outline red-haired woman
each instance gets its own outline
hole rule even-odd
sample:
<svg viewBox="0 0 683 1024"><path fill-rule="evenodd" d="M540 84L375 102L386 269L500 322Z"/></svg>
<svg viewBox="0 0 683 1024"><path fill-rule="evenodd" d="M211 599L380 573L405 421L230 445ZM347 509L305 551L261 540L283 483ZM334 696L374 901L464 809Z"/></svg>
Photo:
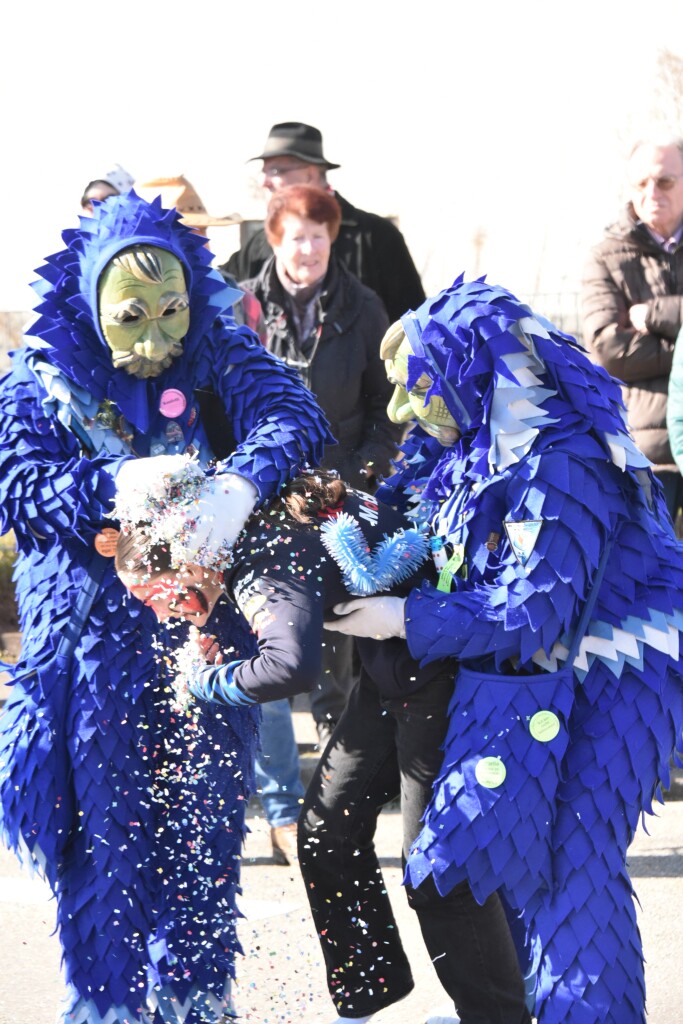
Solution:
<svg viewBox="0 0 683 1024"><path fill-rule="evenodd" d="M333 193L307 185L294 185L276 192L270 200L264 227L274 254L256 278L240 283L260 301L266 322L266 347L299 372L306 385L314 392L338 443L325 448L322 466L336 470L351 486L372 493L381 476L388 474L401 432L389 421L386 410L392 392L379 355L379 345L389 321L381 299L347 270L330 251L341 224L341 209ZM281 862L293 859L297 820L303 795L289 707L285 701L267 706L261 731L264 756L256 763L262 803L272 831L274 857ZM320 742L324 744L343 709L355 679L352 640L325 633L323 676L310 698Z"/></svg>
<svg viewBox="0 0 683 1024"><path fill-rule="evenodd" d="M295 185L278 191L269 202L265 231L274 254L257 277L243 284L259 298L266 318L268 348L298 370L328 418L338 444L326 449L324 467L334 469L353 486L372 491L381 474L388 474L400 434L387 417L386 409L391 393L379 354L379 344L388 324L385 308L377 295L358 281L330 252L339 231L342 210L332 193L307 185Z"/></svg>

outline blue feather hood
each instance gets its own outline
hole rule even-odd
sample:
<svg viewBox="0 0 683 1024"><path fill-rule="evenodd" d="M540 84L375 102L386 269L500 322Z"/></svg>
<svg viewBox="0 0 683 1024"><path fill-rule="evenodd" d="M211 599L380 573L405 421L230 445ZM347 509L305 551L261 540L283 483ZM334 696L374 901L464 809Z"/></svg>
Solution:
<svg viewBox="0 0 683 1024"><path fill-rule="evenodd" d="M63 232L65 249L46 258L45 265L36 270L42 278L32 285L42 301L36 306L37 318L28 330L27 347L36 349L69 379L87 390L97 401L112 400L131 423L145 432L163 390L173 386L187 393L188 381L198 382L208 377L211 359L211 346L206 344L208 337L218 335L223 327L220 318L231 313L231 306L243 293L227 286L211 265L212 257L203 238L182 224L176 211L163 209L158 198L149 203L131 192L95 205L93 218L82 217L80 227ZM183 354L157 377L142 381L113 366L110 352L101 331L98 313L98 284L105 267L121 251L139 243L167 250L177 257L184 269L190 304L190 327L183 344Z"/></svg>
<svg viewBox="0 0 683 1024"><path fill-rule="evenodd" d="M636 447L627 430L619 385L605 370L591 362L572 337L561 332L504 289L481 281L465 282L461 275L451 286L402 317L402 324L414 352L408 363L408 389L424 372L435 382L428 395L441 395L461 430L461 440L446 450L417 427L406 445L402 478L390 478L384 486L405 488L409 478L430 478L425 497L437 498L444 489L447 494L465 478L480 482L505 471L531 453L561 443L575 444L577 435L588 436L601 447L606 458L623 469L641 470L650 466L648 460Z"/></svg>

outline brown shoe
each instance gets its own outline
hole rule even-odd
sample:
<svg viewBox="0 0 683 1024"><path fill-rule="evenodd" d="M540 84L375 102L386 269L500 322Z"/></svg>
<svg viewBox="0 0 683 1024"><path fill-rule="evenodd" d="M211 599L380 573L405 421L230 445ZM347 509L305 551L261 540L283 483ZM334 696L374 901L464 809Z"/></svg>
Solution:
<svg viewBox="0 0 683 1024"><path fill-rule="evenodd" d="M273 859L275 863L284 866L296 863L298 862L297 842L297 823L291 823L271 828L271 838Z"/></svg>

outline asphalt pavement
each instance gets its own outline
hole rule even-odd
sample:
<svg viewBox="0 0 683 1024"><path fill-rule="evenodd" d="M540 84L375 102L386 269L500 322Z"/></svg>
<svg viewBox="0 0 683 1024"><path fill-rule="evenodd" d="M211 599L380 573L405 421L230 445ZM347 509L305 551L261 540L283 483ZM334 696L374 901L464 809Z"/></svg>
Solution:
<svg viewBox="0 0 683 1024"><path fill-rule="evenodd" d="M309 915L306 897L298 870L272 864L268 826L263 819L258 801L253 801L249 817L251 831L244 850L241 940L246 954L239 958L235 997L241 1020L250 1024L329 1024L337 1017L327 994L321 952ZM668 802L656 817L647 819L648 835L641 827L630 852L631 873L640 902L639 917L645 950L649 1024L680 1024L683 1001L682 942L680 928L680 909L683 905L683 799ZM44 884L27 876L8 852L0 850L0 934L4 951L4 969L0 974L0 1024L54 1024L61 996L59 945L53 933L55 909ZM401 886L400 851L401 841L400 816L394 808L381 814L376 841L385 878L417 983L413 994L377 1017L377 1024L423 1024L430 1011L449 1006L423 947L414 915L409 911ZM302 743L304 768L312 761L313 725L308 711L295 713L297 735Z"/></svg>

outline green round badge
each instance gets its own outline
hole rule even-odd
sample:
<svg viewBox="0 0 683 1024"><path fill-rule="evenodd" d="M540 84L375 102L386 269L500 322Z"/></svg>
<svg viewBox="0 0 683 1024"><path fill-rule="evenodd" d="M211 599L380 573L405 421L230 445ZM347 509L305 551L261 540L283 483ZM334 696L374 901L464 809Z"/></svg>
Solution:
<svg viewBox="0 0 683 1024"><path fill-rule="evenodd" d="M529 725L529 730L533 738L541 742L548 742L554 739L558 734L560 730L560 722L558 717L553 711L543 710L534 714L530 720Z"/></svg>
<svg viewBox="0 0 683 1024"><path fill-rule="evenodd" d="M475 766L475 775L478 783L486 788L494 789L498 787L504 782L507 773L504 763L498 758L490 756L481 759Z"/></svg>

